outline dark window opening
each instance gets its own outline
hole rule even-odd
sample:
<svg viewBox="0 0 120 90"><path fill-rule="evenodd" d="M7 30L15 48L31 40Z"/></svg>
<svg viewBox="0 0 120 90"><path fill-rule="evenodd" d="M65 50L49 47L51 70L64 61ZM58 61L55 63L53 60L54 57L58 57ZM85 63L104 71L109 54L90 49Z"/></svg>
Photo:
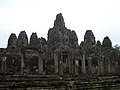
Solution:
<svg viewBox="0 0 120 90"><path fill-rule="evenodd" d="M67 55L63 55L63 63L67 63L66 62L68 56Z"/></svg>
<svg viewBox="0 0 120 90"><path fill-rule="evenodd" d="M79 66L82 66L81 60L79 60Z"/></svg>
<svg viewBox="0 0 120 90"><path fill-rule="evenodd" d="M15 47L10 47L13 49L15 49Z"/></svg>
<svg viewBox="0 0 120 90"><path fill-rule="evenodd" d="M85 60L85 66L88 66L88 60Z"/></svg>

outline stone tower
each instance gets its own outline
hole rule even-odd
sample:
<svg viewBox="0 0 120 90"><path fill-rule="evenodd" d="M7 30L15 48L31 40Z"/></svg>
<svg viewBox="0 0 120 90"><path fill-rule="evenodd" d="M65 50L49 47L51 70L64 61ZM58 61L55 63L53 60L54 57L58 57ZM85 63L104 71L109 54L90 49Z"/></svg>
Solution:
<svg viewBox="0 0 120 90"><path fill-rule="evenodd" d="M38 47L38 37L36 33L32 33L31 38L30 36L30 41L29 45L32 47Z"/></svg>
<svg viewBox="0 0 120 90"><path fill-rule="evenodd" d="M21 31L18 37L17 43L17 47L24 47L28 45L28 39L27 35L25 31Z"/></svg>
<svg viewBox="0 0 120 90"><path fill-rule="evenodd" d="M103 40L102 45L104 49L111 48L112 47L112 43L108 36L106 36Z"/></svg>
<svg viewBox="0 0 120 90"><path fill-rule="evenodd" d="M72 31L66 28L65 25L65 24L62 14L60 13L61 14L57 14L56 19L54 22L54 24L53 28L49 29L48 34L48 46L51 50L52 51L57 50L55 49L60 48L58 47L62 45L66 45L66 46L74 48L78 46L78 39L76 34L75 31Z"/></svg>
<svg viewBox="0 0 120 90"><path fill-rule="evenodd" d="M84 44L87 45L85 44L90 45L95 45L95 38L93 33L92 30L87 30L84 36Z"/></svg>
<svg viewBox="0 0 120 90"><path fill-rule="evenodd" d="M54 28L59 29L64 29L65 28L65 24L64 19L61 13L56 15L56 20L54 22Z"/></svg>
<svg viewBox="0 0 120 90"><path fill-rule="evenodd" d="M10 48L16 48L17 38L16 34L12 33L9 38L8 41L8 43L7 47Z"/></svg>

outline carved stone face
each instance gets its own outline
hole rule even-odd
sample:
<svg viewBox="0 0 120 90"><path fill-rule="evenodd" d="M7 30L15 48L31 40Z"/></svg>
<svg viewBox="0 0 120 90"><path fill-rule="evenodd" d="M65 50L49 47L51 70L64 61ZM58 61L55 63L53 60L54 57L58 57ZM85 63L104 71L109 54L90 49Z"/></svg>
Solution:
<svg viewBox="0 0 120 90"><path fill-rule="evenodd" d="M103 41L102 44L103 47L106 48L111 48L112 47L112 43L108 36L106 36Z"/></svg>
<svg viewBox="0 0 120 90"><path fill-rule="evenodd" d="M59 14L57 14L56 19L54 22L54 27L61 29L65 27L65 25L63 17L61 13Z"/></svg>
<svg viewBox="0 0 120 90"><path fill-rule="evenodd" d="M51 49L53 51L57 49L62 45L65 45L69 47L73 47L72 48L78 45L78 39L76 34L75 31L72 31L68 29L65 27L65 23L61 13L59 14L57 14L56 19L54 22L54 27L50 29L49 28L48 35L48 43L49 41L48 45L49 49Z"/></svg>
<svg viewBox="0 0 120 90"><path fill-rule="evenodd" d="M17 39L16 34L12 33L9 38L8 41L8 47L15 47L16 45Z"/></svg>
<svg viewBox="0 0 120 90"><path fill-rule="evenodd" d="M92 45L96 44L95 43L95 38L93 32L91 30L87 30L85 34L84 39L85 44Z"/></svg>
<svg viewBox="0 0 120 90"><path fill-rule="evenodd" d="M27 35L25 31L21 31L18 37L17 44L18 47L25 46L29 45L28 44L28 39Z"/></svg>

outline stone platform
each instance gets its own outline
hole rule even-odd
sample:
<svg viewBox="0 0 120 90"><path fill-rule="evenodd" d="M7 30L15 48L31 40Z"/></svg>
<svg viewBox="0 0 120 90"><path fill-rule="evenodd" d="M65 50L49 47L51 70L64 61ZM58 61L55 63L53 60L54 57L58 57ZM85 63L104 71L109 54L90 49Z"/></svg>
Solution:
<svg viewBox="0 0 120 90"><path fill-rule="evenodd" d="M20 88L37 87L46 88L51 89L49 88L53 89L57 89L59 88L75 90L91 89L108 88L116 87L120 87L120 76L118 75L86 75L72 76L74 75L69 76L65 75L67 76L50 75L46 75L42 76L43 75L29 75L25 76L19 75L7 76L7 75L5 76L4 74L4 78L0 80L0 88Z"/></svg>

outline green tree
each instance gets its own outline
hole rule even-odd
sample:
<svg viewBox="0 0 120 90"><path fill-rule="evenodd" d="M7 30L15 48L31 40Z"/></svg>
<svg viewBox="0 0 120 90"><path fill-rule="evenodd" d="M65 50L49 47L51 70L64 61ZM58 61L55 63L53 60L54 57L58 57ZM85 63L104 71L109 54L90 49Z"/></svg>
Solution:
<svg viewBox="0 0 120 90"><path fill-rule="evenodd" d="M120 45L116 44L113 48L114 48L120 52Z"/></svg>

